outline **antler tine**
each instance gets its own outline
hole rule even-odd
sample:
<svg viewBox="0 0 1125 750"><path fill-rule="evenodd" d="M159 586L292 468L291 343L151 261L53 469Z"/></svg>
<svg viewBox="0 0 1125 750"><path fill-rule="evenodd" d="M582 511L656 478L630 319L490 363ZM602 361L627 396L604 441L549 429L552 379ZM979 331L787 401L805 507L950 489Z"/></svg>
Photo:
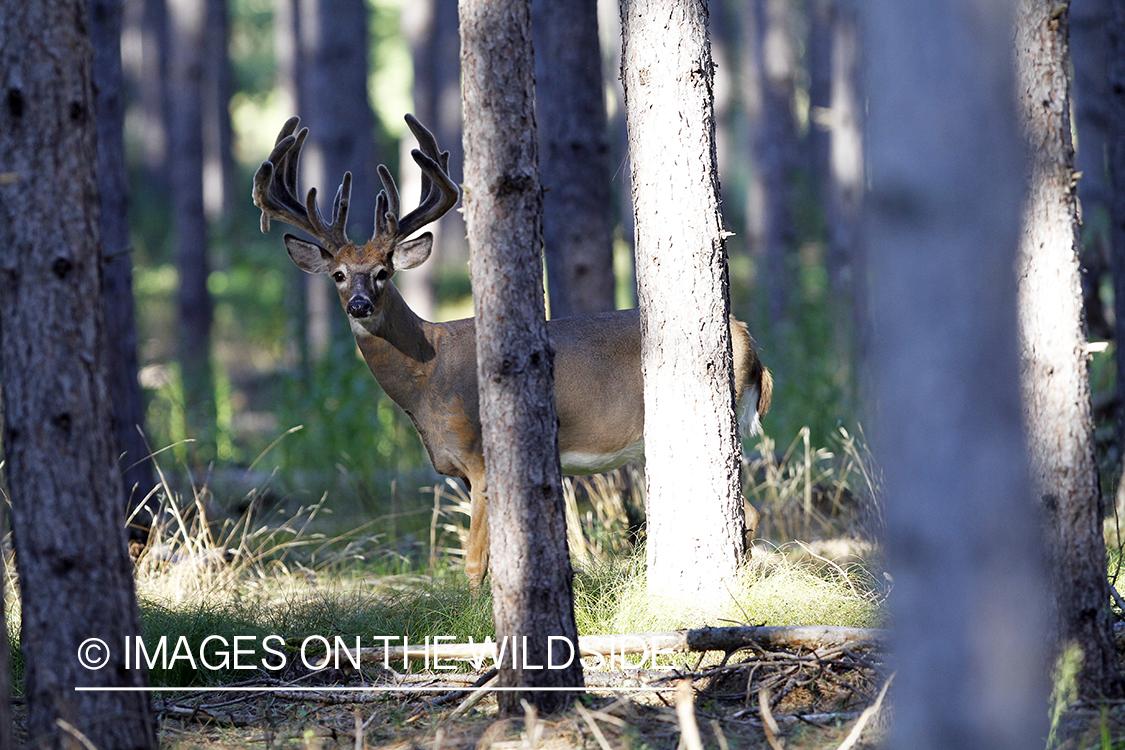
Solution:
<svg viewBox="0 0 1125 750"><path fill-rule="evenodd" d="M303 128L294 136L300 120L293 116L283 126L268 160L260 166L254 178L253 201L262 211L261 229L268 233L271 218L281 220L305 231L321 242L333 254L349 242L345 230L351 187L351 175L346 173L334 202L331 223L327 228L316 204L316 188L311 188L304 202L299 199L297 188L300 154L308 134L308 128Z"/></svg>
<svg viewBox="0 0 1125 750"><path fill-rule="evenodd" d="M407 114L405 120L421 147L412 151L411 155L422 171L422 188L419 206L404 217L399 219L397 237L405 238L423 226L437 220L455 205L459 196L459 190L448 174L449 152L441 152L432 133L421 124L413 115Z"/></svg>
<svg viewBox="0 0 1125 750"><path fill-rule="evenodd" d="M431 182L430 188L418 207L399 220L398 237L405 238L423 226L437 220L455 205L460 195L458 188L445 171L441 169L438 162L416 149L410 153L424 174Z"/></svg>

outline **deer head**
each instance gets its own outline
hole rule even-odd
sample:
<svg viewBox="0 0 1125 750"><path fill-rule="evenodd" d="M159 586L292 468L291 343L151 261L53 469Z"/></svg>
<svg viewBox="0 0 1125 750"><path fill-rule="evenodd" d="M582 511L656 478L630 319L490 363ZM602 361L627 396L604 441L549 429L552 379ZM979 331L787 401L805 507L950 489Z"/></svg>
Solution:
<svg viewBox="0 0 1125 750"><path fill-rule="evenodd" d="M261 230L268 233L271 217L291 224L310 234L317 241L308 241L287 233L283 239L293 263L309 274L330 273L346 312L355 323L378 322L387 299L385 288L395 271L413 268L425 261L432 251L433 235L429 231L411 239L416 231L440 218L456 204L460 192L448 173L449 152L439 152L434 136L410 114L404 118L421 147L410 152L423 174L419 206L401 218L398 190L389 171L383 164L377 168L384 189L377 195L374 232L370 240L360 247L347 238L346 227L351 191L351 172L346 172L334 199L330 222L326 223L317 206L315 187L310 189L303 204L298 197L297 180L300 154L309 130L305 127L294 135L300 121L296 116L285 123L268 160L261 165L254 178L253 200L262 211Z"/></svg>

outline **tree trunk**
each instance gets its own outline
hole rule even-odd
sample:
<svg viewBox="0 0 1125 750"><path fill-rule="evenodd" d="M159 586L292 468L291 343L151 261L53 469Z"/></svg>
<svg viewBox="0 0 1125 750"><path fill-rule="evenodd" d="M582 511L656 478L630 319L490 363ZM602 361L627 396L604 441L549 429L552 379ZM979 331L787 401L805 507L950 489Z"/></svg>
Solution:
<svg viewBox="0 0 1125 750"><path fill-rule="evenodd" d="M598 32L597 0L534 0L532 13L536 61L537 114L543 188L543 229L551 319L616 309L613 257L613 221L609 177L609 138Z"/></svg>
<svg viewBox="0 0 1125 750"><path fill-rule="evenodd" d="M1010 7L991 0L967 2L876 0L865 4L866 86L870 101L868 152L872 185L866 224L867 266L875 331L869 356L874 385L875 448L885 475L888 567L896 579L890 599L897 670L893 736L887 746L920 750L1026 748L1041 746L1046 732L1045 607L1036 504L1031 497L1019 408L1015 265L1023 171L1012 93Z"/></svg>
<svg viewBox="0 0 1125 750"><path fill-rule="evenodd" d="M1110 255L1114 285L1115 335L1115 354L1118 409L1118 441L1121 453L1125 455L1125 4L1114 2L1109 7L1107 49L1108 111L1106 140L1109 182L1112 187L1111 207Z"/></svg>
<svg viewBox="0 0 1125 750"><path fill-rule="evenodd" d="M0 37L5 45L0 77L6 103L0 110L0 159L5 175L0 184L0 378L3 409L3 440L20 585L29 746L68 747L78 743L57 724L65 720L100 749L156 747L155 726L147 695L140 692L76 692L75 687L145 687L145 671L124 668L122 637L139 636L140 626L124 532L121 481L110 423L112 408L108 395L96 163L96 129L87 0L31 0L0 5ZM108 656L104 669L81 668L78 647L92 637L104 640L109 650L84 648L87 657Z"/></svg>
<svg viewBox="0 0 1125 750"><path fill-rule="evenodd" d="M794 180L798 165L797 133L792 106L797 68L793 38L790 0L754 0L744 13L743 58L744 95L751 132L753 171L748 190L747 220L750 250L760 264L767 311L773 324L784 322L789 313L792 274L788 268L796 248L796 233L794 213Z"/></svg>
<svg viewBox="0 0 1125 750"><path fill-rule="evenodd" d="M171 108L169 169L173 191L173 224L178 250L179 288L179 358L189 436L208 444L214 435L215 411L210 355L211 342L212 302L207 286L209 271L207 223L204 208L203 171L202 106L205 0L168 0L172 45Z"/></svg>
<svg viewBox="0 0 1125 750"><path fill-rule="evenodd" d="M133 516L128 536L143 540L154 516L156 479L149 448L144 437L144 398L137 378L138 362L128 216L128 182L124 146L124 95L122 74L121 41L123 6L121 0L90 0L91 36L95 51L93 75L97 102L98 185L101 205L101 236L104 250L103 296L106 314L108 381L112 406L112 418L123 480L126 515L143 502L146 507Z"/></svg>
<svg viewBox="0 0 1125 750"><path fill-rule="evenodd" d="M1084 308L1089 335L1099 338L1111 338L1113 334L1100 293L1103 279L1110 272L1109 221L1111 190L1106 178L1107 140L1109 96L1106 58L1110 4L1109 0L1073 0L1070 11L1073 82L1073 101L1074 129L1077 136L1076 168L1082 176L1077 185L1080 207L1082 245L1080 255Z"/></svg>
<svg viewBox="0 0 1125 750"><path fill-rule="evenodd" d="M828 245L826 268L836 312L834 322L838 347L843 355L863 355L870 333L861 311L865 305L864 274L852 270L864 268L863 245L859 238L866 177L863 152L864 99L860 89L860 31L857 6L852 0L834 0L831 22L831 48L832 66L830 96L830 162L826 212L828 221Z"/></svg>
<svg viewBox="0 0 1125 750"><path fill-rule="evenodd" d="M435 134L438 142L451 148L450 173L455 182L460 182L461 140L460 45L456 0L419 0L402 5L402 28L411 49L414 72L414 115ZM423 318L434 320L437 308L437 276L442 265L463 264L468 256L464 220L461 212L451 211L429 227L434 234L434 248L430 261L397 278L396 285L411 308ZM410 142L404 138L400 158L400 183L403 196L420 192L421 174L409 157Z"/></svg>
<svg viewBox="0 0 1125 750"><path fill-rule="evenodd" d="M326 201L334 192L347 170L353 172L353 188L349 230L352 237L369 237L373 229L375 198L380 188L374 144L375 120L368 98L367 75L368 14L364 0L298 0L300 41L298 84L303 90L298 99L303 108L300 114L310 132L302 160L304 185L316 186ZM338 313L339 301L334 286L325 274L306 280L310 354L315 360L323 357L336 342L352 349L352 336L344 318Z"/></svg>
<svg viewBox="0 0 1125 750"><path fill-rule="evenodd" d="M207 218L213 223L221 221L243 197L237 190L233 148L233 132L229 106L232 93L232 86L229 53L229 23L228 0L206 0L204 50L203 125L204 158L204 195Z"/></svg>
<svg viewBox="0 0 1125 750"><path fill-rule="evenodd" d="M740 454L734 408L727 266L719 208L711 88L712 73L705 3L695 0L661 3L650 0L622 0L623 68L636 226L636 262L641 313L648 521L647 578L650 591L676 597L727 597L743 555L743 506L739 480Z"/></svg>
<svg viewBox="0 0 1125 750"><path fill-rule="evenodd" d="M1066 6L1037 0L1019 0L1016 19L1016 54L1019 100L1031 164L1031 184L1026 206L1018 270L1023 394L1034 487L1043 508L1047 559L1054 592L1054 629L1061 649L1075 642L1085 653L1077 684L1082 696L1119 698L1125 693L1114 647L1103 530L1104 506L1094 449L1090 391L1078 261L1078 237L1068 89L1068 39Z"/></svg>
<svg viewBox="0 0 1125 750"><path fill-rule="evenodd" d="M519 640L520 659L510 649L500 669L500 686L582 687L582 667L576 658L564 669L527 668L548 663L551 636L562 636L577 645L570 562L567 549L553 382L553 348L549 340L544 315L540 256L542 199L537 162L530 0L463 0L460 5L465 119L465 213L469 234L477 336L477 366L490 524L491 578L497 639ZM569 705L576 695L565 692L537 692L524 694L538 709L551 710ZM502 713L520 713L520 693L506 692L498 696ZM559 646L553 661L560 663Z"/></svg>

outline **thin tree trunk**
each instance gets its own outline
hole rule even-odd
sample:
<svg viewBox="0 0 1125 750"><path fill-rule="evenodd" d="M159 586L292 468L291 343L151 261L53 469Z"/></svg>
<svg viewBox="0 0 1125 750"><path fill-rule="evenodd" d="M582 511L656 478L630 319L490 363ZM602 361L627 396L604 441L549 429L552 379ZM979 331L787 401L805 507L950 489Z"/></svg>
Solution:
<svg viewBox="0 0 1125 750"><path fill-rule="evenodd" d="M202 104L205 6L203 0L168 0L172 45L172 119L168 129L170 141L169 168L173 190L173 224L178 250L179 288L179 353L184 399L190 437L209 443L214 434L215 412L210 356L211 341L212 303L207 285L210 270L207 225L204 207L203 172Z"/></svg>
<svg viewBox="0 0 1125 750"><path fill-rule="evenodd" d="M368 98L367 75L368 14L364 0L300 0L298 26L300 33L298 84L303 90L298 99L303 108L301 115L311 132L302 160L303 182L323 192L340 183L345 172L352 171L354 188L350 213L352 237L369 237L372 231L375 201L379 188L374 140L375 119ZM339 304L335 288L326 275L308 279L307 315L311 357L321 359L336 342L351 348L352 337L345 320L337 312Z"/></svg>
<svg viewBox="0 0 1125 750"><path fill-rule="evenodd" d="M784 322L789 314L792 275L789 266L797 245L794 212L794 180L798 165L797 135L792 106L797 70L791 19L792 8L789 0L754 0L744 13L743 58L744 92L752 139L753 172L748 189L747 223L751 253L760 260L767 311L773 324Z"/></svg>
<svg viewBox="0 0 1125 750"><path fill-rule="evenodd" d="M1043 508L1048 565L1054 596L1054 629L1061 649L1075 642L1085 653L1077 684L1082 696L1119 698L1125 693L1114 646L1103 532L1104 506L1094 449L1090 391L1078 261L1078 240L1068 82L1068 39L1066 7L1041 0L1022 0L1017 4L1016 49L1019 100L1031 163L1031 180L1018 267L1023 393L1034 487Z"/></svg>
<svg viewBox="0 0 1125 750"><path fill-rule="evenodd" d="M866 227L872 311L877 333L869 353L874 382L875 448L885 475L888 566L896 580L890 597L897 676L893 688L896 707L889 747L917 750L1021 750L1042 746L1046 730L1045 602L1036 506L1029 487L1019 398L1015 264L1023 171L1012 92L1010 6L991 0L954 4L938 0L874 0L865 4L866 86L870 103L868 150L872 184Z"/></svg>
<svg viewBox="0 0 1125 750"><path fill-rule="evenodd" d="M229 106L232 93L232 86L229 53L229 23L228 0L205 0L206 6L204 49L203 126L204 154L204 195L207 218L213 223L221 221L240 198L235 183L236 178L233 154L233 132Z"/></svg>
<svg viewBox="0 0 1125 750"><path fill-rule="evenodd" d="M124 505L127 517L142 501L146 509L138 511L130 525L130 537L144 539L155 513L155 473L143 432L144 420L144 398L137 378L138 362L128 215L128 182L124 146L124 95L121 53L123 6L121 0L90 0L91 36L95 51L93 71L97 109L99 191L101 206L101 231L105 262L102 288L106 311L106 340L113 425L124 483Z"/></svg>
<svg viewBox="0 0 1125 750"><path fill-rule="evenodd" d="M734 581L744 552L742 499L739 479L740 455L734 409L727 266L719 208L711 88L712 70L705 3L695 0L668 3L651 0L622 0L624 76L637 237L637 271L641 313L648 518L647 578L650 591L676 597L724 598Z"/></svg>
<svg viewBox="0 0 1125 750"><path fill-rule="evenodd" d="M1111 219L1111 264L1113 276L1115 321L1115 353L1118 408L1118 441L1120 453L1125 455L1125 3L1110 3L1106 59L1108 84L1107 164L1112 192L1110 207Z"/></svg>
<svg viewBox="0 0 1125 750"><path fill-rule="evenodd" d="M609 176L609 139L598 31L597 0L574 0L564 3L553 0L537 0L533 4L533 26L536 55L537 114L544 198L543 229L551 318L615 310L615 280L613 262L613 223Z"/></svg>
<svg viewBox="0 0 1125 750"><path fill-rule="evenodd" d="M470 240L477 340L477 369L490 521L491 575L496 636L520 642L519 657L510 648L500 668L500 686L582 688L582 666L576 658L564 669L528 668L550 664L552 635L577 644L559 457L553 375L554 351L547 334L543 305L540 255L542 198L537 161L530 0L462 0L460 7L464 80L465 211ZM536 692L524 694L538 709L551 710L569 705L576 695L565 692ZM521 713L519 693L507 692L497 696L504 714ZM553 662L560 664L563 657L556 643Z"/></svg>
<svg viewBox="0 0 1125 750"><path fill-rule="evenodd" d="M1076 167L1082 177L1078 180L1082 245L1080 256L1084 307L1089 335L1099 338L1111 338L1113 334L1100 294L1103 279L1111 271L1109 225L1111 189L1107 181L1107 131L1110 126L1107 49L1109 16L1111 12L1109 0L1072 0L1070 13L1073 80L1072 96L1075 133L1077 137Z"/></svg>
<svg viewBox="0 0 1125 750"><path fill-rule="evenodd" d="M121 500L122 488L111 427L102 296L95 110L88 0L30 0L0 5L0 82L6 102L0 110L0 158L5 178L0 186L0 379L3 408L3 440L20 585L28 744L35 747L71 747L78 743L58 722L63 720L102 750L156 748L155 723L145 692L76 692L76 687L144 687L148 682L143 669L126 669L120 644L141 632L131 566L126 550ZM101 669L83 668L78 657L82 656L108 658ZM90 638L100 638L108 648L90 648Z"/></svg>

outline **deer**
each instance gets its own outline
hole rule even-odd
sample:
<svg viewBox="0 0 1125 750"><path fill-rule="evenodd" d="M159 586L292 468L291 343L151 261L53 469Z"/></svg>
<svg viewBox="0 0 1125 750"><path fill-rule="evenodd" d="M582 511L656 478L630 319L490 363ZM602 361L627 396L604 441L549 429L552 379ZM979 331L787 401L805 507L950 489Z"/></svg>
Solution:
<svg viewBox="0 0 1125 750"><path fill-rule="evenodd" d="M437 472L463 481L470 495L470 522L463 567L473 590L478 590L487 572L489 546L486 473L478 397L475 330L473 318L437 323L425 321L410 309L391 280L395 274L425 263L432 251L433 233L414 234L456 206L461 192L448 173L449 151L439 151L435 137L409 113L405 119L419 146L410 153L423 176L419 206L402 216L398 190L388 168L379 164L378 173L383 189L377 194L373 236L361 246L349 240L346 229L353 176L347 171L336 193L328 222L319 211L315 186L302 202L297 187L299 158L308 133L296 116L284 123L271 154L254 175L253 202L261 211L261 231L269 232L271 218L304 230L314 242L286 233L283 240L291 260L304 272L331 276L360 351L378 385L411 419ZM564 475L582 475L606 472L644 458L640 315L636 309L548 320L548 333L555 350L554 366L560 460ZM755 434L770 404L773 378L758 357L745 323L730 317L736 403L748 396L744 418L749 434ZM759 514L747 503L747 529L753 534Z"/></svg>

